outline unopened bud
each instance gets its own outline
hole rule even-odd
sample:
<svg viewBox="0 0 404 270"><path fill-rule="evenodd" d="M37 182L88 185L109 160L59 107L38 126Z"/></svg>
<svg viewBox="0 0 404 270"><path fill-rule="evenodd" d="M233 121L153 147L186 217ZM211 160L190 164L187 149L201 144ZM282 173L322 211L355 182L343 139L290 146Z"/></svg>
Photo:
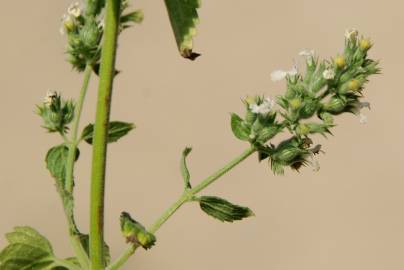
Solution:
<svg viewBox="0 0 404 270"><path fill-rule="evenodd" d="M296 129L296 132L300 135L304 135L302 136L309 134L310 132L310 127L308 125L304 124L300 124Z"/></svg>
<svg viewBox="0 0 404 270"><path fill-rule="evenodd" d="M361 39L359 42L359 46L361 50L365 51L369 50L372 46L372 42L368 39Z"/></svg>
<svg viewBox="0 0 404 270"><path fill-rule="evenodd" d="M302 104L302 102L300 98L295 98L291 100L290 99L289 104L292 109L292 110L296 110L300 108Z"/></svg>
<svg viewBox="0 0 404 270"><path fill-rule="evenodd" d="M355 79L354 79L350 81L349 81L348 85L348 89L352 91L356 91L360 89L361 88L361 84L359 80Z"/></svg>
<svg viewBox="0 0 404 270"><path fill-rule="evenodd" d="M346 101L339 97L333 96L330 101L323 106L324 110L331 113L336 114L340 113L344 110L346 105Z"/></svg>
<svg viewBox="0 0 404 270"><path fill-rule="evenodd" d="M336 57L334 61L336 66L341 69L342 68L344 68L346 64L346 61L344 56L340 56Z"/></svg>

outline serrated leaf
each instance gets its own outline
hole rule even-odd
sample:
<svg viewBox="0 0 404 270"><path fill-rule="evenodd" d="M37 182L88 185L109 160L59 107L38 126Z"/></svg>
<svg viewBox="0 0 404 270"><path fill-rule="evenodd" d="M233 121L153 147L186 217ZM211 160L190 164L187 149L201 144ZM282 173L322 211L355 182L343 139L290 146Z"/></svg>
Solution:
<svg viewBox="0 0 404 270"><path fill-rule="evenodd" d="M231 222L252 216L255 214L249 208L233 204L224 199L218 197L212 196L203 196L199 198L200 208L207 214L223 222Z"/></svg>
<svg viewBox="0 0 404 270"><path fill-rule="evenodd" d="M192 188L190 182L190 175L189 171L187 167L186 159L192 150L192 148L190 147L186 147L183 152L182 155L180 166L181 173L184 181L185 187L186 188Z"/></svg>
<svg viewBox="0 0 404 270"><path fill-rule="evenodd" d="M47 167L53 177L57 180L58 186L63 187L64 187L65 183L66 171L67 159L69 151L69 149L65 144L61 144L50 149L47 154L45 159ZM77 147L76 152L76 161L79 157L79 150Z"/></svg>
<svg viewBox="0 0 404 270"><path fill-rule="evenodd" d="M56 265L54 262L54 257L52 248L48 240L35 230L29 227L16 227L14 231L6 235L6 237L9 242L8 246L0 252L0 270L47 270Z"/></svg>
<svg viewBox="0 0 404 270"><path fill-rule="evenodd" d="M171 24L175 37L180 54L185 58L193 60L200 55L193 52L193 38L196 34L196 24L199 22L197 10L200 6L200 0L165 0L165 2Z"/></svg>
<svg viewBox="0 0 404 270"><path fill-rule="evenodd" d="M23 227L15 227L13 232L8 233L7 232L6 237L10 244L27 244L32 245L37 248L42 250L46 253L52 254L53 252L51 245L47 239L40 234L34 229L30 227L25 226Z"/></svg>
<svg viewBox="0 0 404 270"><path fill-rule="evenodd" d="M107 143L110 143L118 141L119 139L127 134L133 129L136 127L133 123L129 123L118 121L111 121L109 126ZM92 144L93 140L94 126L93 124L88 124L84 129L81 136L82 140L85 140L87 143Z"/></svg>
<svg viewBox="0 0 404 270"><path fill-rule="evenodd" d="M248 141L249 140L250 130L247 125L237 114L233 113L232 112L231 119L231 127L234 135L239 139L244 141Z"/></svg>

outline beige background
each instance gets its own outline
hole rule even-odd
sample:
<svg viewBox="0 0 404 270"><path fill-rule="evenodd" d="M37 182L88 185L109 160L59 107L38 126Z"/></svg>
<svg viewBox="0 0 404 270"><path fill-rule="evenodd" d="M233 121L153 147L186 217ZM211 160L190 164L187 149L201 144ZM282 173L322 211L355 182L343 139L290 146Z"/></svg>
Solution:
<svg viewBox="0 0 404 270"><path fill-rule="evenodd" d="M192 145L194 150L189 160L194 184L240 152L247 146L233 137L229 127L229 112L243 112L241 98L248 94L264 94L274 96L283 92L285 83L271 83L269 73L276 68L289 68L301 48L314 48L321 57L329 58L342 50L344 29L354 26L376 43L370 55L382 61L383 75L372 77L365 96L372 104L368 125L360 125L357 117L349 115L338 118L334 134L329 140L319 139L327 153L321 157L321 170L317 174L307 167L299 174L288 171L285 177L273 176L266 163L258 164L255 157L249 159L204 193L220 195L234 202L249 206L255 211L257 217L231 225L217 222L201 213L196 205L187 205L158 232L158 245L149 252L140 251L124 269L195 269L235 269L310 270L338 269L357 270L404 269L404 157L403 88L403 45L404 6L400 0L371 1L367 0L307 0L265 1L205 0L200 11L201 22L195 46L204 55L193 63L180 58L177 54L163 2L138 0L135 8L143 8L146 16L143 24L124 33L121 38L117 67L124 72L117 78L111 118L136 122L138 129L119 143L110 145L106 215L106 237L115 257L126 247L119 230L118 218L121 210L126 210L145 224L151 224L181 192L182 184L178 168L178 162L183 146ZM15 225L31 225L49 237L60 257L72 255L66 235L66 227L60 203L43 161L46 150L60 141L56 135L49 135L39 127L41 121L34 113L34 104L39 103L48 89L55 89L70 97L77 95L81 79L64 60L64 37L59 35L59 20L70 1L3 1L0 10L0 83L2 95L0 102L1 141L0 170L0 234L7 232ZM77 213L79 226L87 231L90 148L84 144L77 170ZM93 120L96 82L92 81L83 124ZM5 240L1 237L0 246L4 246Z"/></svg>

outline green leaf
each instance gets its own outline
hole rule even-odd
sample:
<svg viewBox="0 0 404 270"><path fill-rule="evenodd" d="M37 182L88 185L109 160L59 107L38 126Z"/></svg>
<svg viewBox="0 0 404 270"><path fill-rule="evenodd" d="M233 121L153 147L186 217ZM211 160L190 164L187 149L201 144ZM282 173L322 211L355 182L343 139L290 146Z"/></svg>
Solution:
<svg viewBox="0 0 404 270"><path fill-rule="evenodd" d="M5 249L0 252L0 270L40 270L51 269L52 266L55 266L53 251L49 241L35 230L29 227L16 227L14 231L5 235L9 243L9 244Z"/></svg>
<svg viewBox="0 0 404 270"><path fill-rule="evenodd" d="M80 237L80 241L83 247L87 254L88 256L89 254L89 246L90 244L89 239L89 235L85 234L80 234L79 237ZM104 253L104 258L105 266L107 266L110 262L111 261L110 250L109 246L104 242L104 249L103 247ZM69 259L69 260L73 260L72 262L74 262L74 260L73 259Z"/></svg>
<svg viewBox="0 0 404 270"><path fill-rule="evenodd" d="M249 137L250 133L250 129L238 115L234 113L232 113L231 118L231 127L234 135L239 139L244 141L248 141L250 139Z"/></svg>
<svg viewBox="0 0 404 270"><path fill-rule="evenodd" d="M199 22L197 10L200 6L200 0L165 0L166 6L170 20L180 54L185 58L193 60L200 55L193 52L193 38L196 34L196 24Z"/></svg>
<svg viewBox="0 0 404 270"><path fill-rule="evenodd" d="M190 175L189 171L187 167L186 159L192 150L192 148L190 147L186 147L183 151L180 165L181 173L184 180L185 188L189 189L193 187L191 185L190 182Z"/></svg>
<svg viewBox="0 0 404 270"><path fill-rule="evenodd" d="M135 128L135 125L131 123L122 122L118 121L112 121L109 126L107 143L110 143L118 141L119 139L127 134L133 129ZM92 124L88 124L84 129L81 136L81 139L86 141L87 143L92 144L93 142L94 125Z"/></svg>
<svg viewBox="0 0 404 270"><path fill-rule="evenodd" d="M146 230L144 226L132 218L128 212L122 212L120 217L121 231L123 235L127 241L132 243L141 245L145 249L149 249L155 244L156 240L155 236L151 233Z"/></svg>
<svg viewBox="0 0 404 270"><path fill-rule="evenodd" d="M58 186L60 187L64 187L66 174L67 156L68 158L69 149L65 144L61 144L50 149L47 154L45 160L47 165L47 169L49 170L51 174L57 181ZM76 152L76 161L79 157L79 149L77 149Z"/></svg>
<svg viewBox="0 0 404 270"><path fill-rule="evenodd" d="M223 222L231 222L252 216L255 214L247 207L239 206L240 205L235 205L221 198L213 196L203 196L199 198L200 208L207 214Z"/></svg>
<svg viewBox="0 0 404 270"><path fill-rule="evenodd" d="M142 22L144 18L144 14L142 10L137 10L132 12L131 12L127 14L121 16L120 21L121 24L125 24L124 25L132 22L133 23L140 23Z"/></svg>

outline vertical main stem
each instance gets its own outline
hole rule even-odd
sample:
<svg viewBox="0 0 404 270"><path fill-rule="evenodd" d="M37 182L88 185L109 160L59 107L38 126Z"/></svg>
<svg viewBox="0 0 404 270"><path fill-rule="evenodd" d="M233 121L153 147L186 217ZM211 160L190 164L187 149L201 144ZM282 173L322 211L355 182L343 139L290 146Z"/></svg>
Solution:
<svg viewBox="0 0 404 270"><path fill-rule="evenodd" d="M107 141L113 81L115 72L115 62L120 11L120 6L121 0L107 0L105 30L102 50L100 72L100 79L98 95L96 118L94 132L91 188L90 215L90 248L91 270L101 270L105 268L103 247L104 239L104 200Z"/></svg>

